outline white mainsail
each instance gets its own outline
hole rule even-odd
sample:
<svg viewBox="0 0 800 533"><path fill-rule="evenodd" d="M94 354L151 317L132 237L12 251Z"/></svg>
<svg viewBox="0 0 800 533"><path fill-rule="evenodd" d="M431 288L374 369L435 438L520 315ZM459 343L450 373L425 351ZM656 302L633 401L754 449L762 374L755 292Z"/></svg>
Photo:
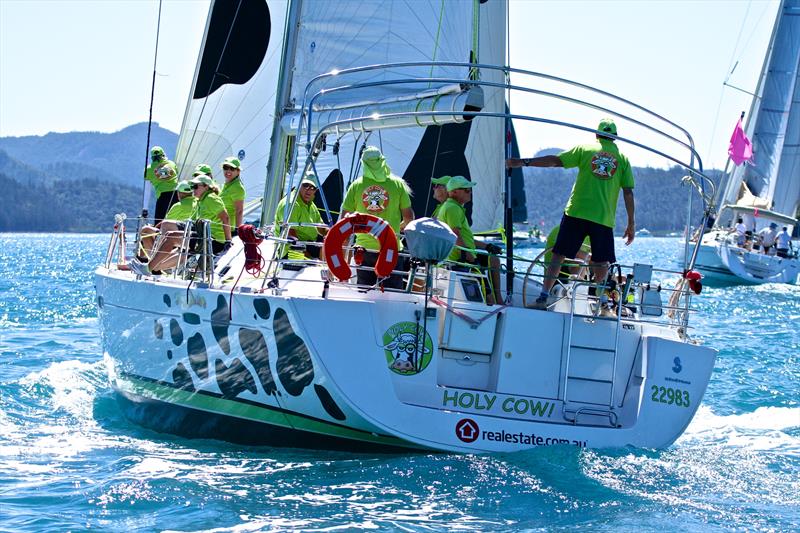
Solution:
<svg viewBox="0 0 800 533"><path fill-rule="evenodd" d="M753 144L754 159L751 163L734 168L726 185L721 204L736 204L763 208L795 218L800 207L800 0L784 0L778 11L775 26L745 130Z"/></svg>

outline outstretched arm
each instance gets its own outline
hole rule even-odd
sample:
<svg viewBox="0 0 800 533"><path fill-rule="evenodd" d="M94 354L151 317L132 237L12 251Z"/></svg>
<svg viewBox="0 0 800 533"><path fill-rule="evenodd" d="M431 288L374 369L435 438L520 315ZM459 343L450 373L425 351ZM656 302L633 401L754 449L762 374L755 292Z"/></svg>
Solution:
<svg viewBox="0 0 800 533"><path fill-rule="evenodd" d="M633 188L623 188L623 196L627 214L628 222L627 227L623 236L626 240L626 245L630 245L633 241L635 236L635 206Z"/></svg>
<svg viewBox="0 0 800 533"><path fill-rule="evenodd" d="M506 160L506 168L514 168L527 166L540 167L563 167L563 163L559 157L554 155L548 155L544 156L531 158L510 158Z"/></svg>

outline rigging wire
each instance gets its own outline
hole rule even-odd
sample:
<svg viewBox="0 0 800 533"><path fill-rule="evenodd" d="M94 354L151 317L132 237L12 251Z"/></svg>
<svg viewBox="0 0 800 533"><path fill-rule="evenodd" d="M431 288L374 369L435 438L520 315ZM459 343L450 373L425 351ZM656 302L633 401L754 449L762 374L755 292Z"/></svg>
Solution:
<svg viewBox="0 0 800 533"><path fill-rule="evenodd" d="M158 47L160 32L160 27L162 7L162 0L159 0L156 37L155 46L152 81L147 134L144 171L143 180L146 176L146 174L149 164L149 157L152 123L152 119L157 65ZM147 205L148 191L147 182L145 178L145 183L142 194L142 214L137 225L137 236L138 234L138 226L141 224L141 220L147 216ZM137 248L138 250L138 241Z"/></svg>

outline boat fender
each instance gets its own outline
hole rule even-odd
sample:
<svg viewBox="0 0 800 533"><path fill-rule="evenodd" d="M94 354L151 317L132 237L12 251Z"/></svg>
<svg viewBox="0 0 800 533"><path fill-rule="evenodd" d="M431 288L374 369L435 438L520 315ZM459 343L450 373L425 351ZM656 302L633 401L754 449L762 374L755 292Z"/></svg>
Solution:
<svg viewBox="0 0 800 533"><path fill-rule="evenodd" d="M388 277L394 269L398 260L398 246L396 234L388 222L376 216L362 213L356 213L338 221L327 234L323 242L323 248L326 262L331 273L341 281L347 281L352 275L350 267L345 259L343 250L344 244L353 233L369 233L377 239L380 245L378 257L374 269L377 276L382 277Z"/></svg>

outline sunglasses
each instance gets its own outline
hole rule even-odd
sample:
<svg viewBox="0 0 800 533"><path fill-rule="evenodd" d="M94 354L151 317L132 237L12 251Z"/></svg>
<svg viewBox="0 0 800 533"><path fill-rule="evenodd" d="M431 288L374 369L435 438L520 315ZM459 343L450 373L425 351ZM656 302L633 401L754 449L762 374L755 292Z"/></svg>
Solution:
<svg viewBox="0 0 800 533"><path fill-rule="evenodd" d="M315 190L317 189L317 187L313 185L309 184L304 184L300 186L302 187L300 188L309 188Z"/></svg>
<svg viewBox="0 0 800 533"><path fill-rule="evenodd" d="M206 186L207 188L207 185L203 184L192 184L191 188L194 190L202 186Z"/></svg>
<svg viewBox="0 0 800 533"><path fill-rule="evenodd" d="M238 170L237 168L229 166L224 166L222 167L223 171L229 171Z"/></svg>

